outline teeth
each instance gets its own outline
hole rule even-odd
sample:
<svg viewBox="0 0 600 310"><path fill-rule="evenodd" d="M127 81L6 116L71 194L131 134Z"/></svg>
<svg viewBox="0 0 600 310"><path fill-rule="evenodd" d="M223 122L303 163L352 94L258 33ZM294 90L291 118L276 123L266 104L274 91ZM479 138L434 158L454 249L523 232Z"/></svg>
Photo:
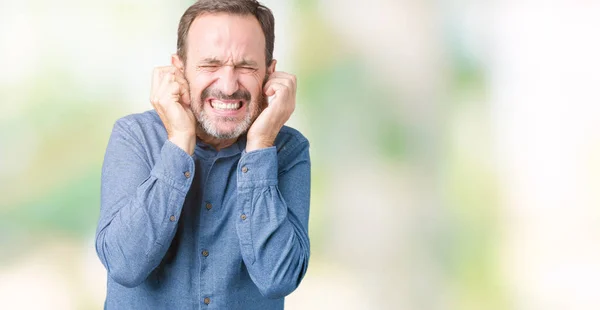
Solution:
<svg viewBox="0 0 600 310"><path fill-rule="evenodd" d="M236 110L240 108L240 102L232 103L225 103L215 100L213 100L212 103L212 107L219 110Z"/></svg>

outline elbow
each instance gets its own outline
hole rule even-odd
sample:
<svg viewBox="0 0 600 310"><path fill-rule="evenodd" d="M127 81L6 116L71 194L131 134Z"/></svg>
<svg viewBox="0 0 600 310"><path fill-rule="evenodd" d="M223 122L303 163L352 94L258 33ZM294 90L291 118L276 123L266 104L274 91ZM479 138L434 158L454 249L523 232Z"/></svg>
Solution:
<svg viewBox="0 0 600 310"><path fill-rule="evenodd" d="M305 267L301 269L294 273L294 275L289 274L285 276L279 277L275 277L268 279L263 279L258 287L258 289L262 296L269 299L279 299L285 297L293 292L300 284L303 278L306 271Z"/></svg>
<svg viewBox="0 0 600 310"><path fill-rule="evenodd" d="M107 271L108 277L118 284L128 288L132 288L138 286L146 280L147 276L143 269L143 264L127 263L128 259L119 257L117 260L117 258L106 255L106 251L100 251L101 248L97 246L97 252L100 259Z"/></svg>
<svg viewBox="0 0 600 310"><path fill-rule="evenodd" d="M299 286L307 271L308 263L308 255L306 255L293 268L282 270L278 268L273 269L280 271L271 273L269 278L261 280L259 286L257 282L258 289L262 296L269 299L279 299L285 297L293 292Z"/></svg>
<svg viewBox="0 0 600 310"><path fill-rule="evenodd" d="M109 279L126 288L133 288L138 286L144 282L148 276L150 272L148 269L149 265L142 261L131 259L131 256L124 255L121 251L117 251L115 246L111 247L108 247L103 235L99 235L96 240L96 251L100 260L105 267L106 268ZM122 255L115 255L115 253L119 253Z"/></svg>
<svg viewBox="0 0 600 310"><path fill-rule="evenodd" d="M121 267L123 268L113 268L108 271L108 276L117 283L127 288L133 288L138 286L144 282L146 278L145 274L135 268Z"/></svg>
<svg viewBox="0 0 600 310"><path fill-rule="evenodd" d="M289 282L275 283L271 283L267 285L263 285L259 286L259 291L263 297L271 299L279 299L284 297L288 295L294 291L298 287L297 283L292 283L290 280Z"/></svg>

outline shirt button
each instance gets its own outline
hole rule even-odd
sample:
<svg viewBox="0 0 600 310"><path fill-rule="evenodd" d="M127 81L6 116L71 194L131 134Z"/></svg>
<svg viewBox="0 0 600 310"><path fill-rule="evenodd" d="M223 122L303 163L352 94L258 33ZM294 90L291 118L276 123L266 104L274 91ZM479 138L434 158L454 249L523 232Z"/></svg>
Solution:
<svg viewBox="0 0 600 310"><path fill-rule="evenodd" d="M210 302L211 301L210 298L206 297L205 299L204 297L204 303L208 305Z"/></svg>
<svg viewBox="0 0 600 310"><path fill-rule="evenodd" d="M189 171L186 171L184 174L185 177L188 178L192 175L191 174Z"/></svg>
<svg viewBox="0 0 600 310"><path fill-rule="evenodd" d="M173 222L176 220L176 217L173 215L170 216L170 221Z"/></svg>
<svg viewBox="0 0 600 310"><path fill-rule="evenodd" d="M209 253L207 250L203 250L205 251L202 251L202 255L205 257L206 257L210 254Z"/></svg>
<svg viewBox="0 0 600 310"><path fill-rule="evenodd" d="M242 214L241 217L242 220L246 220L247 218L248 217L244 214Z"/></svg>
<svg viewBox="0 0 600 310"><path fill-rule="evenodd" d="M242 169L243 174L244 173L247 173L248 171L248 169L245 165Z"/></svg>
<svg viewBox="0 0 600 310"><path fill-rule="evenodd" d="M206 208L207 210L211 210L212 208L212 204L210 203L206 203Z"/></svg>

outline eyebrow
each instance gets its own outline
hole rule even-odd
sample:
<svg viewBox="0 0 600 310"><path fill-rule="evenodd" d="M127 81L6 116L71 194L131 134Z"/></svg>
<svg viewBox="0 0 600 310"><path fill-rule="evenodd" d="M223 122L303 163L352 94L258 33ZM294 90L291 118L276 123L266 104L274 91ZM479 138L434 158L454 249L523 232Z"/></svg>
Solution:
<svg viewBox="0 0 600 310"><path fill-rule="evenodd" d="M203 59L198 62L199 65L204 64L217 65L221 65L223 64L221 60L220 60L215 57L211 57L213 58L207 58ZM236 67L249 66L253 67L257 67L259 65L254 61L246 59L242 59L242 60L236 63L235 64Z"/></svg>
<svg viewBox="0 0 600 310"><path fill-rule="evenodd" d="M206 58L199 61L198 64L221 64L221 61L216 58L212 57L214 58Z"/></svg>
<svg viewBox="0 0 600 310"><path fill-rule="evenodd" d="M237 63L236 66L244 66L257 67L258 65L255 61L244 59L243 60Z"/></svg>

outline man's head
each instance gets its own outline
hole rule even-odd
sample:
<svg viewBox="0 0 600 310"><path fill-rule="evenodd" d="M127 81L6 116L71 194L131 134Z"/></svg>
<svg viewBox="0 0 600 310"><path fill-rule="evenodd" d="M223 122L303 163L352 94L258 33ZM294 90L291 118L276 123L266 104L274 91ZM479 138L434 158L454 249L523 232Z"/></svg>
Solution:
<svg viewBox="0 0 600 310"><path fill-rule="evenodd" d="M269 74L274 72L276 62L273 58L274 38L274 18L270 10L254 0L200 0L187 9L181 18L178 30L177 51L172 60L174 66L183 70L190 87L191 106L202 131L212 137L225 140L235 138L247 131L251 124L266 105L266 100L262 88Z"/></svg>

